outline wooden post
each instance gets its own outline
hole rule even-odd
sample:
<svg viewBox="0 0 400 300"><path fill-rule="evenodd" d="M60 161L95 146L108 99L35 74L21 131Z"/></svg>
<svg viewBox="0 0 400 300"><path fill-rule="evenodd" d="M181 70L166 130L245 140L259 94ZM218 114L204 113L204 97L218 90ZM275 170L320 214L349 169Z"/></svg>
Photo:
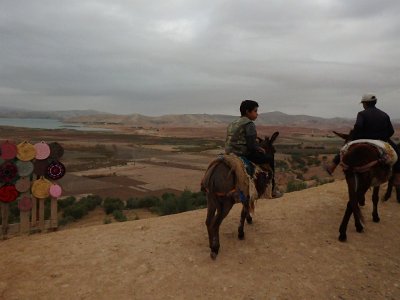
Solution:
<svg viewBox="0 0 400 300"><path fill-rule="evenodd" d="M58 215L57 198L53 198L52 196L51 201L51 219L50 226L52 229L56 229L58 226Z"/></svg>
<svg viewBox="0 0 400 300"><path fill-rule="evenodd" d="M36 198L32 196L32 202L31 219L31 227L36 227L37 225L37 200Z"/></svg>
<svg viewBox="0 0 400 300"><path fill-rule="evenodd" d="M3 239L7 239L8 225L9 205L8 203L1 203L1 207L2 225L2 235Z"/></svg>
<svg viewBox="0 0 400 300"><path fill-rule="evenodd" d="M38 199L39 203L39 227L42 232L43 232L45 228L44 217L45 203L45 199Z"/></svg>
<svg viewBox="0 0 400 300"><path fill-rule="evenodd" d="M31 212L27 211L26 212L20 211L20 232L21 234L25 234L30 232L30 224L29 219L30 213Z"/></svg>

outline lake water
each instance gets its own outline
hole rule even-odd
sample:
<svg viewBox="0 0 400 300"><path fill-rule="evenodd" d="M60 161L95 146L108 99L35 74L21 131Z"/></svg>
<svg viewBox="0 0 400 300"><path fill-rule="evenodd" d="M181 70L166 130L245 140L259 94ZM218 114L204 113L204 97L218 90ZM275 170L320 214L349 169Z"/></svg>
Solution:
<svg viewBox="0 0 400 300"><path fill-rule="evenodd" d="M22 127L29 128L52 129L68 129L84 131L108 131L111 129L97 128L85 127L85 124L75 123L64 123L58 120L52 119L31 119L9 118L0 118L0 126L7 126Z"/></svg>

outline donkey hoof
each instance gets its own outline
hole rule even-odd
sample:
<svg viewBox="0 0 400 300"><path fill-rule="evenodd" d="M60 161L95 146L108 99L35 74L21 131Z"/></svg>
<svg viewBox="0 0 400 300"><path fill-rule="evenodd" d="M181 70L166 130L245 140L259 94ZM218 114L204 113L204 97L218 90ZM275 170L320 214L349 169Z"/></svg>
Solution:
<svg viewBox="0 0 400 300"><path fill-rule="evenodd" d="M212 260L215 260L216 259L218 254L214 252L210 252L210 256Z"/></svg>
<svg viewBox="0 0 400 300"><path fill-rule="evenodd" d="M247 224L252 224L253 222L253 220L251 216L250 216L246 218Z"/></svg>
<svg viewBox="0 0 400 300"><path fill-rule="evenodd" d="M245 236L245 235L243 231L239 231L238 236L239 240L244 240Z"/></svg>
<svg viewBox="0 0 400 300"><path fill-rule="evenodd" d="M379 216L373 216L373 222L378 223L380 222L380 220Z"/></svg>
<svg viewBox="0 0 400 300"><path fill-rule="evenodd" d="M346 233L343 233L342 235L342 232L339 236L338 240L341 242L345 242L347 240L347 236Z"/></svg>
<svg viewBox="0 0 400 300"><path fill-rule="evenodd" d="M360 227L356 227L356 231L359 233L362 233L363 231L363 227L362 226Z"/></svg>

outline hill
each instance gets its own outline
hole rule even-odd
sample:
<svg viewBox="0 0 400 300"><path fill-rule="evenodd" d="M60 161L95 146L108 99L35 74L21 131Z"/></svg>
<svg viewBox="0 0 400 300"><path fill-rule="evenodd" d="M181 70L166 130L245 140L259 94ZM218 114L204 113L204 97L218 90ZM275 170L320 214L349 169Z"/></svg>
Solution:
<svg viewBox="0 0 400 300"><path fill-rule="evenodd" d="M164 217L114 224L95 226L16 238L0 242L0 266L0 299L41 299L45 298L70 299L319 299L398 299L400 295L400 267L398 230L400 223L400 207L393 199L380 205L381 224L372 223L370 200L363 210L366 221L364 234L356 233L353 224L349 224L347 243L337 242L338 229L346 204L347 195L345 183L341 181L302 191L286 194L283 198L258 201L253 225L245 225L246 238L243 242L237 239L237 228L241 206L236 205L222 225L220 234L221 244L220 254L215 262L210 259L204 222L206 211L202 210Z"/></svg>
<svg viewBox="0 0 400 300"><path fill-rule="evenodd" d="M139 114L127 115L96 114L98 115L82 116L68 119L69 122L74 122L94 124L104 123L126 125L140 127L210 127L225 126L237 118L237 116L223 115L195 114L167 115L156 117L144 116ZM338 124L351 126L354 122L354 120L339 118L328 119L304 115L291 115L280 112L269 112L260 114L256 122L260 125L291 126L296 126L314 128L330 128Z"/></svg>

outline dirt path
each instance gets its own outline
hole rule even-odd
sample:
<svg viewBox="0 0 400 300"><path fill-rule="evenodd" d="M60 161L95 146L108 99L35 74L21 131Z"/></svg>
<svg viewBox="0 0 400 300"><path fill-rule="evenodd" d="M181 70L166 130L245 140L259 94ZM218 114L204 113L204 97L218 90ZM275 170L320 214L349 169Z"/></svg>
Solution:
<svg viewBox="0 0 400 300"><path fill-rule="evenodd" d="M346 204L346 191L344 182L338 182L286 195L281 199L259 201L253 225L245 227L246 237L244 241L237 240L237 225L239 220L240 206L236 205L223 224L221 230L221 251L216 261L210 260L206 230L204 224L205 210L158 218L82 228L15 238L0 242L0 299L332 299L400 299L400 241L398 232L400 223L400 205L393 199L380 205L381 224L374 224L371 220L371 205L369 200L363 211L366 221L365 232L361 234L356 233L352 222L348 228L348 243L339 243L337 230Z"/></svg>

